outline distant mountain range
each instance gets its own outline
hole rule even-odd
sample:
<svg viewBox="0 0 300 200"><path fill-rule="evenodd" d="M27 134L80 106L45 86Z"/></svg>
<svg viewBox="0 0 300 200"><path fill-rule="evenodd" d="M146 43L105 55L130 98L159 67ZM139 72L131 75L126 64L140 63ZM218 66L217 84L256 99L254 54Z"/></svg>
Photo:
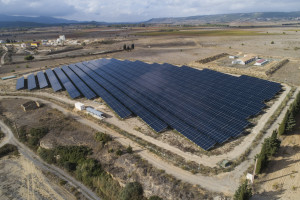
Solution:
<svg viewBox="0 0 300 200"><path fill-rule="evenodd" d="M223 14L212 15L192 16L188 17L166 18L154 18L146 22L146 23L153 24L190 24L213 23L221 23L240 22L263 21L276 21L299 20L300 23L300 11L296 12L267 12L245 13Z"/></svg>
<svg viewBox="0 0 300 200"><path fill-rule="evenodd" d="M0 14L0 22L28 22L42 24L65 24L80 23L77 21L73 20L69 20L58 18L42 16L38 17L34 17L16 16L11 16Z"/></svg>
<svg viewBox="0 0 300 200"><path fill-rule="evenodd" d="M195 16L185 17L163 18L154 18L150 20L143 22L142 23L149 24L200 24L211 23L218 24L236 22L246 22L269 21L296 21L300 22L300 11L298 12L267 12L245 13L226 14L210 15ZM0 27L31 27L50 26L62 24L99 24L104 25L115 24L119 23L115 23L95 22L70 20L59 18L41 16L39 17L12 16L11 16L0 14ZM125 24L132 24L134 23L119 22Z"/></svg>

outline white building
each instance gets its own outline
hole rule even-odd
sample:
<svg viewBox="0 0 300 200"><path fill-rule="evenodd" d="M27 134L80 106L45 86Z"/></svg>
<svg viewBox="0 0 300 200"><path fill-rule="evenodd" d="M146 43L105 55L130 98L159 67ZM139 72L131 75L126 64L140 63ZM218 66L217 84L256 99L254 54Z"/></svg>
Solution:
<svg viewBox="0 0 300 200"><path fill-rule="evenodd" d="M83 104L79 102L77 102L76 104L75 102L75 107L76 109L81 111L84 110L85 110L85 108L84 104Z"/></svg>
<svg viewBox="0 0 300 200"><path fill-rule="evenodd" d="M0 44L4 44L6 42L4 40L0 40Z"/></svg>
<svg viewBox="0 0 300 200"><path fill-rule="evenodd" d="M238 64L245 65L250 63L256 60L257 58L257 56L249 54L250 55L244 55L244 57L236 60L236 64Z"/></svg>
<svg viewBox="0 0 300 200"><path fill-rule="evenodd" d="M20 48L26 48L27 47L26 43L22 43L20 46L22 47Z"/></svg>
<svg viewBox="0 0 300 200"><path fill-rule="evenodd" d="M262 66L268 63L268 60L263 59L259 59L259 61L258 59L254 65L257 66Z"/></svg>

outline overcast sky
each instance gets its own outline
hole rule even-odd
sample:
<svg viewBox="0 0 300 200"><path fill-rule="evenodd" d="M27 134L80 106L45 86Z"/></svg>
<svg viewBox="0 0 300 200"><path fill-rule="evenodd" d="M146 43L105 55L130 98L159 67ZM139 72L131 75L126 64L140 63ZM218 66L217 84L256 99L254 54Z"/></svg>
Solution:
<svg viewBox="0 0 300 200"><path fill-rule="evenodd" d="M165 17L179 17L201 15L230 13L249 12L276 11L300 11L300 0L217 0L0 0L0 14L15 15L38 16L48 16L79 20L82 21L91 20L113 22L135 22L147 20L152 18Z"/></svg>

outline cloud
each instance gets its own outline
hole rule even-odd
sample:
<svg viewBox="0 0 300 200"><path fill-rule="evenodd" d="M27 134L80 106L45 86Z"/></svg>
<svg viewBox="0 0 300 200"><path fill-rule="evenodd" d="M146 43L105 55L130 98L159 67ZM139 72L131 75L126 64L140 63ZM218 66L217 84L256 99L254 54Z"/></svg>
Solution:
<svg viewBox="0 0 300 200"><path fill-rule="evenodd" d="M72 14L76 11L73 5L69 4L62 0L61 1L57 0L0 0L0 14L15 15L36 16L66 16Z"/></svg>
<svg viewBox="0 0 300 200"><path fill-rule="evenodd" d="M252 12L275 11L295 11L300 8L300 0L247 0L249 1L240 0L157 0L74 0L0 0L0 14L21 15L28 15L35 16L39 15L48 16L56 16L84 21L87 20L106 21L110 22L131 21L144 21L152 18L165 17L174 17L189 16L214 14L233 13Z"/></svg>

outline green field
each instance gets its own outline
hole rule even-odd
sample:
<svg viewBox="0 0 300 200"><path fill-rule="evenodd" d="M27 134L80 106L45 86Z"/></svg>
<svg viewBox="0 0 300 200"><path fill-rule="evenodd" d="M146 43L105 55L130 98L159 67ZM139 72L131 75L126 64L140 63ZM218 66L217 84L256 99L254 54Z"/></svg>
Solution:
<svg viewBox="0 0 300 200"><path fill-rule="evenodd" d="M267 33L255 31L233 30L220 30L200 31L189 31L191 30L185 31L172 30L168 31L162 30L161 31L145 32L137 33L134 35L147 36L156 36L173 35L192 36L248 36L267 35L272 35Z"/></svg>

